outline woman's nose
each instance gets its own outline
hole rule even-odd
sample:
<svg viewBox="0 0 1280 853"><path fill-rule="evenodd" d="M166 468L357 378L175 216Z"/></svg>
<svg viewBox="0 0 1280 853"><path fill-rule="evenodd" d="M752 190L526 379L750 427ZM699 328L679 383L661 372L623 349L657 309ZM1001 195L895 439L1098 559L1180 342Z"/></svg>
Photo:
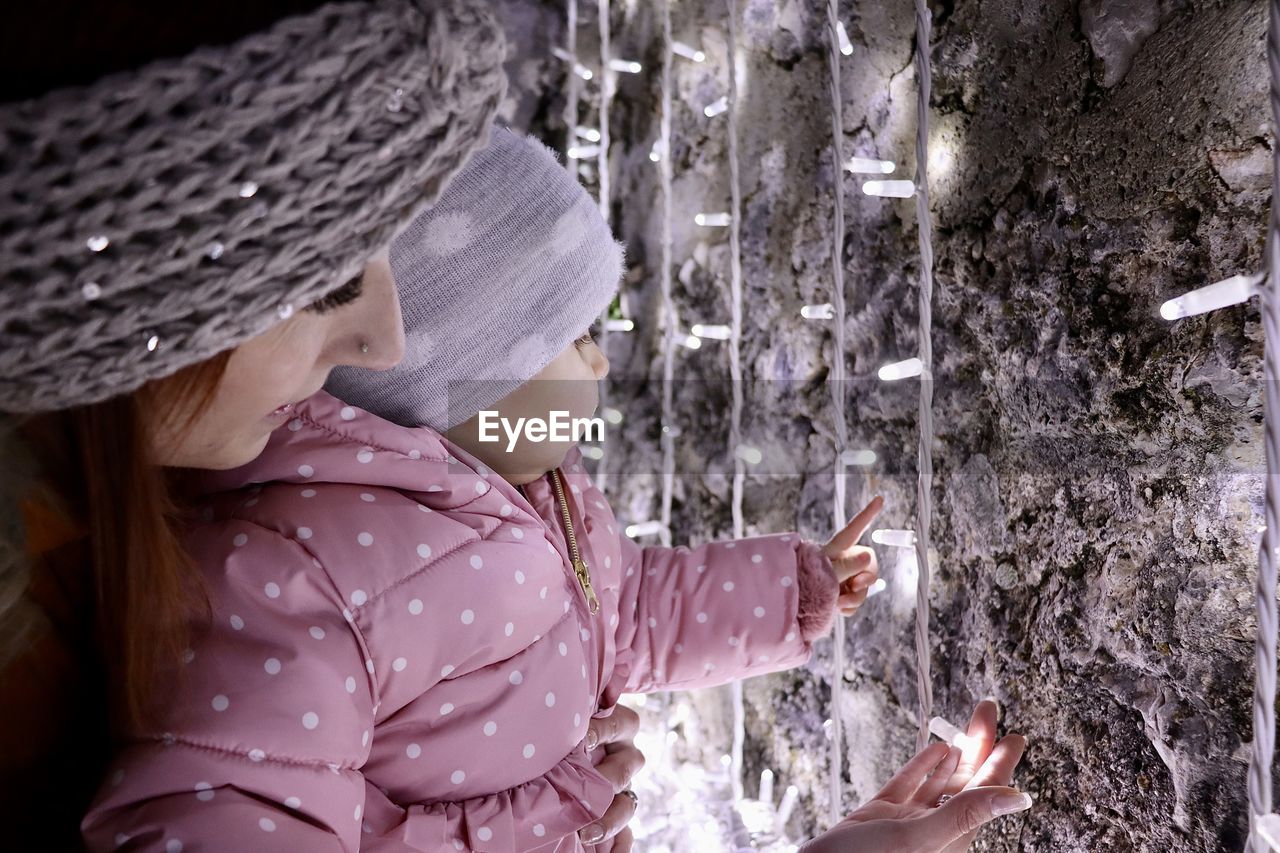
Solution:
<svg viewBox="0 0 1280 853"><path fill-rule="evenodd" d="M398 296L388 261L383 254L372 260L366 267L364 278L364 294L337 331L344 343L342 363L374 370L386 370L398 365L405 355L405 334Z"/></svg>

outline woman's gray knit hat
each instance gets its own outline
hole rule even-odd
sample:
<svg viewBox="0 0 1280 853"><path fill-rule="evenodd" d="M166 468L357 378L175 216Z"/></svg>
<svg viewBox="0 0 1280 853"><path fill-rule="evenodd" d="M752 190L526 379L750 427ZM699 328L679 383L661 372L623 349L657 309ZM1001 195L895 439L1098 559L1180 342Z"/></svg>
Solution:
<svg viewBox="0 0 1280 853"><path fill-rule="evenodd" d="M237 41L26 100L0 107L0 412L35 412L101 401L230 349L346 283L430 201L487 135L505 88L503 35L488 5L478 0L378 0L329 4Z"/></svg>
<svg viewBox="0 0 1280 853"><path fill-rule="evenodd" d="M404 426L429 426L442 433L498 401L543 369L604 312L617 292L623 268L623 247L614 239L594 200L541 141L496 127L488 146L474 155L433 206L423 212L391 245L390 262L405 322L406 356L399 366L384 372L344 366L333 370L325 388L337 398Z"/></svg>

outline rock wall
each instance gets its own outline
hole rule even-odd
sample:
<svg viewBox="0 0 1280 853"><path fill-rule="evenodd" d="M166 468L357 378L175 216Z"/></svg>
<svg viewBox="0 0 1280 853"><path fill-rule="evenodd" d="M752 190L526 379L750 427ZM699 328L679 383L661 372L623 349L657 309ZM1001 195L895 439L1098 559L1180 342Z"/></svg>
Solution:
<svg viewBox="0 0 1280 853"><path fill-rule="evenodd" d="M1264 47L1267 5L1259 0L1049 0L934 3L931 189L936 257L933 642L935 711L959 723L977 698L996 697L1006 726L1030 739L1018 782L1038 800L1033 811L985 830L976 849L1007 851L1238 851L1244 836L1254 625L1251 587L1262 518L1261 329L1255 304L1169 324L1156 314L1163 299L1232 274L1261 270L1270 185L1271 129ZM745 438L767 456L745 481L747 534L798 529L814 540L830 535L833 455L831 322L801 320L800 305L830 301L832 196L837 181L846 204L846 394L851 446L875 449L880 462L848 479L850 514L876 493L888 499L881 526L912 527L915 513L916 384L877 382L878 365L915 354L919 263L913 201L864 197L857 176L832 170L825 3L812 0L739 0L743 217ZM620 74L612 120L612 218L633 268L623 292L635 332L610 334L611 400L627 419L610 434L610 495L623 522L656 517L659 461L661 199L657 168L647 157L659 131L660 5L650 0L613 3L614 53L644 63L641 75ZM728 89L724 0L683 0L674 6L675 37L707 52L704 64L676 58L673 125L675 301L682 325L729 322L727 230L694 226L695 212L729 210L726 117L706 118L701 109ZM913 751L916 692L909 569L891 549L880 552L889 587L848 624L844 717L848 806L868 797ZM841 61L846 153L896 160L899 178L915 175L914 4L857 1L839 7L855 52ZM730 535L727 342L677 353L675 541L694 543ZM797 836L825 826L830 639L805 669L748 681L748 779L767 766L808 792L791 825ZM561 7L528 2L509 5L517 36L512 119L561 138L563 66L543 46L563 37ZM596 48L594 4L584 4L579 39L588 58ZM597 88L587 83L582 108L587 122ZM714 709L723 694L697 700Z"/></svg>

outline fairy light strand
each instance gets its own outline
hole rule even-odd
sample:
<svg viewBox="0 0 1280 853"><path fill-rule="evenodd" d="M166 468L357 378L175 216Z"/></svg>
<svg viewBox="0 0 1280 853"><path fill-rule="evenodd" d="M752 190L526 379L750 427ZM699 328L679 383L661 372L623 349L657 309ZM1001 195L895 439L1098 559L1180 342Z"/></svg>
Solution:
<svg viewBox="0 0 1280 853"><path fill-rule="evenodd" d="M1265 527L1260 546L1256 587L1257 635L1255 642L1255 680L1252 713L1254 732L1247 780L1251 845L1254 853L1262 853L1272 846L1258 833L1258 820L1272 812L1272 790L1271 773L1274 756L1277 647L1276 558L1277 534L1280 530L1280 388L1280 287L1280 210L1276 193L1280 191L1280 156L1278 148L1273 154L1273 190L1266 250L1267 278L1262 290L1260 307L1264 330L1265 455L1267 474L1265 493ZM1280 0L1270 0L1267 53L1270 76L1270 96L1273 124L1280 127Z"/></svg>
<svg viewBox="0 0 1280 853"><path fill-rule="evenodd" d="M671 272L673 247L672 200L673 168L670 156L663 156L659 162L663 212L661 289L664 315L663 377L661 406L662 480L660 518L664 527L661 540L664 547L671 547L670 527L673 498L675 428L673 424L673 390L676 323L677 319L672 294L672 277ZM672 100L671 86L673 42L672 37L671 0L662 0L663 30L663 59L661 81L660 143L664 154L670 151Z"/></svg>
<svg viewBox="0 0 1280 853"><path fill-rule="evenodd" d="M929 536L932 514L931 490L933 473L932 447L934 430L932 408L933 397L931 323L933 280L933 254L927 171L928 161L928 115L931 92L930 44L931 40L931 13L925 0L916 0L916 31L915 62L918 81L916 155L917 160L916 189L916 205L921 263L919 297L918 355L922 364L919 405L919 455L917 493L916 549L918 565L915 638L917 670L919 728L917 736L917 751L926 747L929 736L928 724L932 714L932 696L929 630L929 594L931 575L929 556Z"/></svg>
<svg viewBox="0 0 1280 853"><path fill-rule="evenodd" d="M737 45L737 0L726 0L728 9L727 35L728 93L727 97L728 153L731 186L730 237L731 334L729 352L732 401L729 447L733 454L734 468L732 491L732 519L734 540L744 537L744 526L742 509L745 462L736 450L741 444L741 426L743 403L742 375L740 351L742 312L741 217L741 196L738 148L738 98L736 65ZM734 725L731 772L735 800L743 799L743 746L745 738L745 717L742 701L742 682L740 678L731 684L734 707Z"/></svg>
<svg viewBox="0 0 1280 853"><path fill-rule="evenodd" d="M606 224L610 223L610 201L609 162L610 128L609 113L612 96L613 73L610 67L610 9L609 0L598 0L598 10L600 46L600 102L598 127L600 138L597 157L598 171L598 204L600 212ZM606 436L602 436L600 447L602 452L597 464L594 480L596 486L601 492L605 491L607 480L608 449L609 443ZM607 356L610 330L605 323L608 317L610 307L606 307L601 317L601 328L598 345ZM599 403L602 408L608 403L608 380L601 380L599 384Z"/></svg>
<svg viewBox="0 0 1280 853"><path fill-rule="evenodd" d="M846 518L845 450L848 441L845 417L845 392L844 373L845 349L844 336L845 314L843 261L845 232L843 189L843 129L840 57L843 52L844 32L839 21L837 0L827 0L832 134L833 196L832 240L832 301L830 305L834 338L831 388L835 430L835 456L833 506L833 529L840 530ZM833 826L843 818L842 773L844 746L842 716L843 673L845 666L845 619L838 612L834 621L830 716L832 720L829 786L829 820Z"/></svg>
<svg viewBox="0 0 1280 853"><path fill-rule="evenodd" d="M564 116L567 131L565 144L566 148L565 166L571 175L577 180L577 166L568 152L576 145L574 130L578 125L579 78L576 72L577 58L577 21L578 13L577 0L566 0L566 51L568 55L566 76L566 100Z"/></svg>

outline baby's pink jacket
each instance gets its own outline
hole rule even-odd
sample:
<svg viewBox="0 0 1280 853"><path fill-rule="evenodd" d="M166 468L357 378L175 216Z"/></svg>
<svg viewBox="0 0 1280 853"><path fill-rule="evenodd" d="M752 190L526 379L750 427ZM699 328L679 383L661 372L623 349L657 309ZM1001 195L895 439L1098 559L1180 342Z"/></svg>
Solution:
<svg viewBox="0 0 1280 853"><path fill-rule="evenodd" d="M704 687L801 665L830 624L837 588L829 562L817 546L789 533L686 548L639 547L620 533L608 503L586 475L575 447L561 468L577 540L601 604L593 616L574 572L549 475L526 486L531 499L433 430L401 428L321 393L300 405L295 419L275 433L263 455L245 468L209 475L207 520L190 531L189 544L207 583L214 618L197 635L158 728L120 753L82 827L90 848L159 851L580 851L576 831L601 816L615 795L583 744L590 718L609 714L622 693Z"/></svg>

